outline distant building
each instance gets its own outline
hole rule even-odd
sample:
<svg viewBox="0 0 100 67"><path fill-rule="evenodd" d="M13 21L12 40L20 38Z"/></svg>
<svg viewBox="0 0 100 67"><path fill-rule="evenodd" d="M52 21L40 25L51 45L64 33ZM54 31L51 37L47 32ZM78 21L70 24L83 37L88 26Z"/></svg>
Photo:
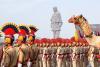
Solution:
<svg viewBox="0 0 100 67"><path fill-rule="evenodd" d="M92 29L94 34L98 36L100 36L100 24L90 24L90 25ZM84 35L80 27L76 25L75 26L76 30L78 31L79 37L83 37Z"/></svg>

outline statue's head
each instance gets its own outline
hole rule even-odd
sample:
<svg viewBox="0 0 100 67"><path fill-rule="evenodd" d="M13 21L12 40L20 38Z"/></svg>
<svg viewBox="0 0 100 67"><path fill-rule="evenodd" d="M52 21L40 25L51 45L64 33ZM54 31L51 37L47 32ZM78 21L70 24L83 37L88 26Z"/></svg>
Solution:
<svg viewBox="0 0 100 67"><path fill-rule="evenodd" d="M53 11L55 12L59 11L57 9L57 7L53 7Z"/></svg>
<svg viewBox="0 0 100 67"><path fill-rule="evenodd" d="M79 25L84 21L88 21L82 16L84 15L77 15L79 16L74 16L68 19L69 24L70 23L73 23Z"/></svg>

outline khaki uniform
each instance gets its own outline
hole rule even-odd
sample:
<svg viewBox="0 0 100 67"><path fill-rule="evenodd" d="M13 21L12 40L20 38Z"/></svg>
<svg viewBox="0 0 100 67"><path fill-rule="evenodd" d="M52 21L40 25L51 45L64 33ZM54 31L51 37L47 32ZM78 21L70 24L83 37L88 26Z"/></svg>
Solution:
<svg viewBox="0 0 100 67"><path fill-rule="evenodd" d="M89 57L88 55L89 66L94 67L94 47L91 46L89 50Z"/></svg>
<svg viewBox="0 0 100 67"><path fill-rule="evenodd" d="M39 48L33 45L31 45L29 46L30 56L30 60L32 63L32 67L36 67L37 60L39 51L38 49Z"/></svg>
<svg viewBox="0 0 100 67"><path fill-rule="evenodd" d="M4 66L5 67L15 67L17 63L18 55L18 50L19 48L12 47L10 48L3 49L3 58L1 64L2 66L0 67Z"/></svg>
<svg viewBox="0 0 100 67"><path fill-rule="evenodd" d="M43 61L43 67L51 67L50 62L51 58L50 60L50 51L49 47L44 47L43 50L42 63Z"/></svg>
<svg viewBox="0 0 100 67"><path fill-rule="evenodd" d="M73 67L80 67L80 63L79 52L79 47L74 46L73 49L73 54L72 52L73 58L72 59Z"/></svg>
<svg viewBox="0 0 100 67"><path fill-rule="evenodd" d="M96 48L94 48L94 67L98 67L98 58L96 58L96 54L97 56L99 54L99 50Z"/></svg>
<svg viewBox="0 0 100 67"><path fill-rule="evenodd" d="M75 47L71 47L73 48L72 57L72 65L73 67L77 67L76 58L77 60L76 54L77 48Z"/></svg>
<svg viewBox="0 0 100 67"><path fill-rule="evenodd" d="M85 46L83 47L84 49L84 67L86 67L87 66L89 62L88 61L88 52L90 47L89 46Z"/></svg>
<svg viewBox="0 0 100 67"><path fill-rule="evenodd" d="M3 57L3 46L0 46L0 65ZM0 66L1 67L1 64Z"/></svg>
<svg viewBox="0 0 100 67"><path fill-rule="evenodd" d="M27 63L29 58L29 49L28 45L24 44L23 44L18 48L20 48L24 56L23 58L22 67L27 67Z"/></svg>
<svg viewBox="0 0 100 67"><path fill-rule="evenodd" d="M70 57L71 55L70 62L70 67L73 67L72 60L73 62L72 58L73 54L73 47L70 47Z"/></svg>
<svg viewBox="0 0 100 67"><path fill-rule="evenodd" d="M38 57L39 53L39 49L36 45L32 47L34 47L34 51L35 55L34 53L34 59L36 62L36 66L34 67L39 67Z"/></svg>
<svg viewBox="0 0 100 67"><path fill-rule="evenodd" d="M51 67L56 67L57 65L56 57L57 47L51 47Z"/></svg>
<svg viewBox="0 0 100 67"><path fill-rule="evenodd" d="M62 47L58 47L57 52L57 67L64 67L66 64L64 57L64 48Z"/></svg>
<svg viewBox="0 0 100 67"><path fill-rule="evenodd" d="M66 47L62 47L63 53L63 59L62 57L63 60L62 67L66 67L66 60L65 55L66 57L65 53Z"/></svg>
<svg viewBox="0 0 100 67"><path fill-rule="evenodd" d="M65 47L65 55L66 63L66 67L71 67L71 53L70 55L71 51L71 48L69 47Z"/></svg>
<svg viewBox="0 0 100 67"><path fill-rule="evenodd" d="M98 58L98 66L100 66L100 62ZM100 56L100 49L98 47L99 54Z"/></svg>
<svg viewBox="0 0 100 67"><path fill-rule="evenodd" d="M84 65L84 50L83 52L84 49L81 45L80 47L80 67L83 67Z"/></svg>
<svg viewBox="0 0 100 67"><path fill-rule="evenodd" d="M78 45L76 48L76 61L77 67L80 67L80 47Z"/></svg>
<svg viewBox="0 0 100 67"><path fill-rule="evenodd" d="M39 67L43 67L42 57L43 55L43 47L38 47L39 49L38 59Z"/></svg>

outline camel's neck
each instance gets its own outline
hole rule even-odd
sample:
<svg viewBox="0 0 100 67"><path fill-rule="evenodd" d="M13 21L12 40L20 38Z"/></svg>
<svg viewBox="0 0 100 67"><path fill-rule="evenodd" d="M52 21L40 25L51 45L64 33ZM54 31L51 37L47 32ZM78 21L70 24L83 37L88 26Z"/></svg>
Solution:
<svg viewBox="0 0 100 67"><path fill-rule="evenodd" d="M85 36L90 37L91 37L93 33L92 34L92 30L90 26L87 21L82 21L80 25L80 27L82 30Z"/></svg>

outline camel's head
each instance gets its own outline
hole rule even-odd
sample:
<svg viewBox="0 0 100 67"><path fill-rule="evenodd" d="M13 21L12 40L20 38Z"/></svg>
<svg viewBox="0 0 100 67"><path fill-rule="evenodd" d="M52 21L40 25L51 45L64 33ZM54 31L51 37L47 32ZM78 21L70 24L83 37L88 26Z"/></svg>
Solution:
<svg viewBox="0 0 100 67"><path fill-rule="evenodd" d="M74 16L68 19L69 24L70 23L73 23L79 25L84 21L86 21L86 19L81 15L77 15L79 16Z"/></svg>

